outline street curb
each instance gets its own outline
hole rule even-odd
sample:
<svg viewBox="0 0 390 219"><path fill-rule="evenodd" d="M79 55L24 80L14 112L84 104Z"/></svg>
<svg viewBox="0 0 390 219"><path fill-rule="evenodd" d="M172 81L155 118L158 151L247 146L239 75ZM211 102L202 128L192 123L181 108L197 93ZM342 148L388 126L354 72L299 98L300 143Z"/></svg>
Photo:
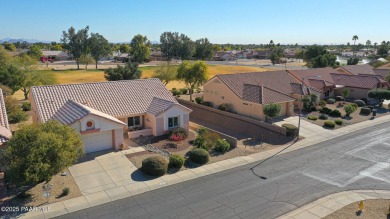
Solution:
<svg viewBox="0 0 390 219"><path fill-rule="evenodd" d="M337 193L332 194L319 199L313 202L301 207L290 212L277 218L278 219L305 219L309 218L314 219L319 219L325 217L338 210L352 203L364 200L375 199L390 199L390 191L382 190L353 190L349 191L345 191Z"/></svg>
<svg viewBox="0 0 390 219"><path fill-rule="evenodd" d="M84 199L79 198L87 196L82 196L64 201L60 202L55 202L56 206L55 211L51 211L43 212L44 218L50 218L54 215L57 216L64 215L68 213L74 212L74 209L68 209L65 204L71 202L76 205L77 201L83 200L83 205L78 208L79 211L93 206L104 204L116 200L126 198L179 183L209 175L253 163L268 159L278 154L283 154L301 149L347 134L364 129L370 126L377 125L387 122L390 122L390 115L377 118L374 120L369 120L352 125L340 128L336 130L332 130L332 136L324 137L323 136L312 139L307 138L282 148L277 148L253 154L246 156L242 156L220 161L210 164L204 165L198 168L184 170L174 174L169 175L165 175L156 179L145 182L139 182L123 186L129 191L123 195L115 194L118 196L111 198L106 191L97 192L107 197L97 199L91 199L95 193L89 194L87 200L88 204L84 203ZM20 218L42 218L42 214L37 214L37 212L29 212L18 217ZM140 191L133 191L130 187L135 186L137 184L145 188ZM312 213L305 211L306 215L306 219L309 216L315 217ZM172 180L172 175L174 175L180 179L176 181ZM54 203L44 206L42 207L52 206ZM292 217L283 217L287 219ZM57 206L64 206L62 208Z"/></svg>

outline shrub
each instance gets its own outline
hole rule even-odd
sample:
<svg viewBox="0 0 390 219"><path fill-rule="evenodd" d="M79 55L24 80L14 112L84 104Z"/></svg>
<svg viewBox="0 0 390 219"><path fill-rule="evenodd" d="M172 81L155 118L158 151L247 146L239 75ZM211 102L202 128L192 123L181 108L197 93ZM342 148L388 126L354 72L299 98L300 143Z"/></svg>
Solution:
<svg viewBox="0 0 390 219"><path fill-rule="evenodd" d="M208 129L206 128L200 128L196 131L198 135L202 135L202 136L208 132Z"/></svg>
<svg viewBox="0 0 390 219"><path fill-rule="evenodd" d="M188 133L185 129L181 128L176 128L174 129L170 132L170 134L169 139L173 141L181 141L187 138L188 137Z"/></svg>
<svg viewBox="0 0 390 219"><path fill-rule="evenodd" d="M174 97L175 96L180 96L182 94L181 91L177 90L173 90L171 91Z"/></svg>
<svg viewBox="0 0 390 219"><path fill-rule="evenodd" d="M205 140L203 136L202 135L198 135L195 140L194 139L193 145L199 148L204 148L205 146Z"/></svg>
<svg viewBox="0 0 390 219"><path fill-rule="evenodd" d="M214 132L208 132L203 135L204 140L204 144L202 148L209 151L213 149L215 146L217 142L220 138L219 134L218 134Z"/></svg>
<svg viewBox="0 0 390 219"><path fill-rule="evenodd" d="M33 196L29 193L25 191L24 191L20 193L16 196L16 197L20 199L28 199L32 197Z"/></svg>
<svg viewBox="0 0 390 219"><path fill-rule="evenodd" d="M282 124L282 127L286 128L286 132L287 136L294 137L296 137L298 134L298 127L294 126L296 125L288 124Z"/></svg>
<svg viewBox="0 0 390 219"><path fill-rule="evenodd" d="M368 101L368 99L367 98L362 98L361 100L365 102L366 105Z"/></svg>
<svg viewBox="0 0 390 219"><path fill-rule="evenodd" d="M169 157L169 167L174 168L181 168L183 166L185 162L185 158L181 155L178 154L174 154Z"/></svg>
<svg viewBox="0 0 390 219"><path fill-rule="evenodd" d="M370 109L371 109L371 112L374 108L375 107L371 105L367 105L369 106L365 106Z"/></svg>
<svg viewBox="0 0 390 219"><path fill-rule="evenodd" d="M355 103L360 107L361 107L365 106L365 102L362 100L355 100L354 103Z"/></svg>
<svg viewBox="0 0 390 219"><path fill-rule="evenodd" d="M147 158L142 161L142 165L141 170L145 173L149 175L156 176L161 176L167 173L168 167L168 163L166 159L162 156L160 155L156 155L158 156L152 156Z"/></svg>
<svg viewBox="0 0 390 219"><path fill-rule="evenodd" d="M332 110L329 108L325 107L319 111L320 113L329 114Z"/></svg>
<svg viewBox="0 0 390 219"><path fill-rule="evenodd" d="M200 97L196 97L195 100L196 103L201 104L203 101L203 97L202 96Z"/></svg>
<svg viewBox="0 0 390 219"><path fill-rule="evenodd" d="M336 110L332 110L329 114L330 116L337 117L341 117L341 112L339 110L335 109Z"/></svg>
<svg viewBox="0 0 390 219"><path fill-rule="evenodd" d="M318 119L317 116L313 115L309 115L307 118L310 120L317 120Z"/></svg>
<svg viewBox="0 0 390 219"><path fill-rule="evenodd" d="M322 120L324 120L328 119L328 116L325 114L321 114L318 118Z"/></svg>
<svg viewBox="0 0 390 219"><path fill-rule="evenodd" d="M210 107L212 107L212 103L207 101L204 101L200 104Z"/></svg>
<svg viewBox="0 0 390 219"><path fill-rule="evenodd" d="M66 189L65 187L62 191L62 196L67 196L69 194L70 190L67 186Z"/></svg>
<svg viewBox="0 0 390 219"><path fill-rule="evenodd" d="M326 120L325 122L324 120L324 127L333 128L334 128L336 124L335 121L330 120Z"/></svg>
<svg viewBox="0 0 390 219"><path fill-rule="evenodd" d="M342 125L343 123L344 122L340 119L336 119L335 122L337 125Z"/></svg>
<svg viewBox="0 0 390 219"><path fill-rule="evenodd" d="M224 103L218 106L218 108L219 110L224 111L228 111L229 109L229 104L225 103Z"/></svg>
<svg viewBox="0 0 390 219"><path fill-rule="evenodd" d="M229 151L230 147L230 143L223 139L218 139L215 145L214 150L220 152L224 152L222 153Z"/></svg>
<svg viewBox="0 0 390 219"><path fill-rule="evenodd" d="M322 108L326 107L327 103L325 100L321 100L319 103L319 106Z"/></svg>
<svg viewBox="0 0 390 219"><path fill-rule="evenodd" d="M204 164L208 162L209 160L209 154L206 150L199 148L192 150L189 157L192 162L199 164Z"/></svg>
<svg viewBox="0 0 390 219"><path fill-rule="evenodd" d="M22 110L25 111L30 111L31 109L31 104L28 102L23 102L22 105Z"/></svg>
<svg viewBox="0 0 390 219"><path fill-rule="evenodd" d="M172 88L172 90L178 90L176 88Z"/></svg>
<svg viewBox="0 0 390 219"><path fill-rule="evenodd" d="M359 106L355 103L351 103L350 105L354 107L356 110L358 107Z"/></svg>
<svg viewBox="0 0 390 219"><path fill-rule="evenodd" d="M334 104L335 103L335 99L329 98L328 100L327 98L327 103L330 104Z"/></svg>
<svg viewBox="0 0 390 219"><path fill-rule="evenodd" d="M361 107L360 114L368 115L371 114L371 109L367 107L363 107L362 109Z"/></svg>
<svg viewBox="0 0 390 219"><path fill-rule="evenodd" d="M182 94L187 94L188 93L188 89L187 88L183 88L179 90L181 93Z"/></svg>
<svg viewBox="0 0 390 219"><path fill-rule="evenodd" d="M340 96L337 96L335 97L336 101L344 101L344 97Z"/></svg>

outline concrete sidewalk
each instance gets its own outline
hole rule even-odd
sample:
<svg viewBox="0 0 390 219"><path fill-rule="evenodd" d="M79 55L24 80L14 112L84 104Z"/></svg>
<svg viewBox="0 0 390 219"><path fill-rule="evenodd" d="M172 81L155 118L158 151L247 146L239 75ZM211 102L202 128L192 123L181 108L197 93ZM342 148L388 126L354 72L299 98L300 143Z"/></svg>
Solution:
<svg viewBox="0 0 390 219"><path fill-rule="evenodd" d="M76 198L47 205L50 209L50 211L42 212L32 212L22 215L22 218L49 218L62 215L105 203L139 194L189 180L223 171L229 169L256 162L269 158L277 153L283 154L313 145L348 133L366 128L375 125L390 121L390 116L385 116L359 123L354 125L343 127L334 131L321 129L321 133L316 129L308 129L303 133L306 138L289 147L277 148L247 156L237 157L202 166L197 168L184 170L176 173L163 176L152 180L144 181L134 181L133 183L120 186L89 194ZM302 123L303 128L306 124L307 123Z"/></svg>
<svg viewBox="0 0 390 219"><path fill-rule="evenodd" d="M390 191L380 190L353 190L349 191L346 191L329 195L319 199L311 203L299 208L284 215L277 219L318 219L323 218L332 213L352 203L357 202L362 200L375 199L390 199ZM356 205L356 210L358 207Z"/></svg>

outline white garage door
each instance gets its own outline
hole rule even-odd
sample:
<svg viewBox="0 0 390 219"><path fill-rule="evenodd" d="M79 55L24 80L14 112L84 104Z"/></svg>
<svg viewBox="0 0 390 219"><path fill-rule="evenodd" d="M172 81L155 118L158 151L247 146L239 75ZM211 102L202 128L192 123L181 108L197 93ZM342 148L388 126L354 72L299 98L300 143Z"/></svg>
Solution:
<svg viewBox="0 0 390 219"><path fill-rule="evenodd" d="M99 151L103 150L112 149L112 135L111 131L107 131L105 132L101 132L88 134L82 135L82 137L85 147L85 152L87 153Z"/></svg>

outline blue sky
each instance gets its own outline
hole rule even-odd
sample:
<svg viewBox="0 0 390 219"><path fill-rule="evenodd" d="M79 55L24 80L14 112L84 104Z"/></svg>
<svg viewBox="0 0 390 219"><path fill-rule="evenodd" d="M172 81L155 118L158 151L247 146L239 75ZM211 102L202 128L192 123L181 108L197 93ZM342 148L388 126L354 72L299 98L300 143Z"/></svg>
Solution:
<svg viewBox="0 0 390 219"><path fill-rule="evenodd" d="M390 40L390 28L388 28L390 0L277 0L174 0L118 0L114 1L100 0L65 0L61 1L21 0L1 0L0 21L0 38L23 38L53 41L59 41L63 31L73 26L77 29L90 25L90 31L99 33L106 37L110 42L129 42L134 35L139 34L145 35L152 41L159 41L160 34L165 31L175 31L186 34L194 40L199 38L206 37L213 43L241 43L245 44L254 43L267 43L272 39L276 43L343 43L352 42L352 35L359 35L359 42L364 44L368 40L379 43L384 40Z"/></svg>

